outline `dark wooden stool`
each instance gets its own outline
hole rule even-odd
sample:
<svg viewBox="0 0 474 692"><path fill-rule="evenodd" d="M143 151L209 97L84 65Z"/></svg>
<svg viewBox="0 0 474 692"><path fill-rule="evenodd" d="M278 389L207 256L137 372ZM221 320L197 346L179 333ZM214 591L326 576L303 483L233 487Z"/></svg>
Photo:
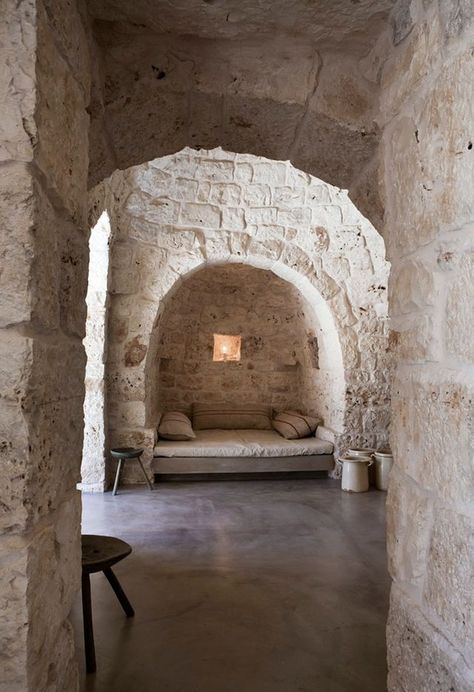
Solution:
<svg viewBox="0 0 474 692"><path fill-rule="evenodd" d="M117 495L117 492L122 464L129 459L137 459L139 463L148 486L150 490L153 490L152 486L143 466L142 462L140 458L143 452L143 448L137 448L126 447L120 448L111 449L111 455L118 460L117 468L113 490L113 495Z"/></svg>
<svg viewBox="0 0 474 692"><path fill-rule="evenodd" d="M117 597L127 617L132 617L135 613L117 578L110 567L129 555L132 550L131 546L124 541L114 537L95 535L82 535L82 599L86 664L87 673L92 673L96 671L96 663L93 630L91 597L90 574L101 571L105 574Z"/></svg>

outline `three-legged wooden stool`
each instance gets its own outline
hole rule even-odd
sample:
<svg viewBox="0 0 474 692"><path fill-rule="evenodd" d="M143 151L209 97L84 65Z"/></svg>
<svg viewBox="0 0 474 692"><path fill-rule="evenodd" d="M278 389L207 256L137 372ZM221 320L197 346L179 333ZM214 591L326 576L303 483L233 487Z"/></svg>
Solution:
<svg viewBox="0 0 474 692"><path fill-rule="evenodd" d="M127 617L134 617L134 611L117 578L110 567L129 555L132 550L131 546L124 541L117 538L97 535L82 535L82 599L86 664L87 673L92 673L96 671L96 664L92 617L91 589L90 584L90 574L96 572L103 571L114 591Z"/></svg>
<svg viewBox="0 0 474 692"><path fill-rule="evenodd" d="M111 455L118 460L117 468L113 490L113 495L116 495L119 483L121 468L124 462L129 459L137 459L139 463L148 486L150 490L153 490L152 486L143 466L142 462L140 458L144 450L143 448L137 448L125 447L123 448L119 448L111 449Z"/></svg>

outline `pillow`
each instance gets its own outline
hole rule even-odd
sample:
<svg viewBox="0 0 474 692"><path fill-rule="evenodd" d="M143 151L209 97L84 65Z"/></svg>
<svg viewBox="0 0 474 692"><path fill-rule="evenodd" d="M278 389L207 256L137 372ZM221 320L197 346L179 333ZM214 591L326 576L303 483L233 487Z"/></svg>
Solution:
<svg viewBox="0 0 474 692"><path fill-rule="evenodd" d="M196 437L192 428L190 419L184 413L178 412L169 412L162 415L158 429L158 434L160 438L177 441L184 441L193 439Z"/></svg>
<svg viewBox="0 0 474 692"><path fill-rule="evenodd" d="M260 430L272 428L271 419L272 410L270 406L260 405L237 405L220 403L218 404L203 404L197 403L193 405L193 426L196 430L213 429L255 429Z"/></svg>
<svg viewBox="0 0 474 692"><path fill-rule="evenodd" d="M298 439L308 437L314 434L317 427L322 421L316 418L304 415L294 411L285 411L277 414L272 421L273 428L280 434L287 439Z"/></svg>

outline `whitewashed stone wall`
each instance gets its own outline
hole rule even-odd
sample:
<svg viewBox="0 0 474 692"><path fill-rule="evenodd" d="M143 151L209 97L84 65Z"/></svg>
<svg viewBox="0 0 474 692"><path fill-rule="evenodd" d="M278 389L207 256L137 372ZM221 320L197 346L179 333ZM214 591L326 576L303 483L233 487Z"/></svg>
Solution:
<svg viewBox="0 0 474 692"><path fill-rule="evenodd" d="M105 211L92 229L89 244L89 268L88 275L86 335L84 342L87 360L85 378L84 421L84 437L82 457L80 490L87 492L103 492L107 484L105 473L106 444L105 389L105 361L107 333L108 277L110 229L110 222Z"/></svg>
<svg viewBox="0 0 474 692"><path fill-rule="evenodd" d="M101 48L102 64L95 80L97 99L92 113L90 183L94 185L118 168L123 169L173 153L187 146L210 149L219 146L230 151L255 154L277 160L290 159L295 166L337 186L348 189L357 206L377 227L383 218L373 166L379 139L376 117L379 91L379 71L368 69L358 50L353 54L347 45L320 45L311 38L293 35L260 36L257 40L247 34L236 40L191 36L186 17L174 30L156 34L150 31L125 31L120 23L97 23L95 36ZM99 3L91 3L91 11L103 18ZM294 20L302 7L292 7L287 14L295 13ZM124 7L123 13L133 15L133 8ZM380 0L380 11L385 12L387 3ZM195 4L186 15L199 11ZM252 12L248 14L250 34ZM374 32L380 28L374 21Z"/></svg>
<svg viewBox="0 0 474 692"><path fill-rule="evenodd" d="M473 3L448 1L435 3L403 3L394 16L396 46L383 71L382 89L384 195L386 207L385 236L392 265L390 303L395 350L398 363L393 391L392 445L396 459L388 500L388 553L393 582L388 630L389 688L392 692L407 690L449 690L467 692L474 689L474 619L472 601L474 582L474 445L473 428L474 366L473 334L474 316L474 200L471 187L474 179L474 110Z"/></svg>
<svg viewBox="0 0 474 692"><path fill-rule="evenodd" d="M331 384L341 373L331 370L329 357L318 344L319 329L317 320L297 289L268 271L239 264L226 264L202 269L186 279L168 300L154 333L158 340L156 366L156 407L162 410L182 410L190 414L192 402L267 403L277 410L300 410L326 418L336 404ZM214 333L241 336L241 349L239 362L213 362L213 337ZM336 393L343 399L343 390Z"/></svg>
<svg viewBox="0 0 474 692"><path fill-rule="evenodd" d="M89 59L83 21L74 4L29 0L20 3L6 0L0 4L0 92L2 96L2 116L0 120L0 407L0 689L10 692L74 691L79 687L68 613L80 583L80 495L75 489L79 474L82 440L82 409L85 359L83 346L87 268L87 209L88 125Z"/></svg>
<svg viewBox="0 0 474 692"><path fill-rule="evenodd" d="M296 169L287 162L277 162L249 155L235 155L218 149L198 152L187 148L180 153L117 173L97 188L93 208L96 215L106 208L110 216L114 241L111 262L111 298L108 359L109 426L111 444L144 444L150 461L156 412L152 394L154 378L147 373L156 360L151 334L170 290L192 271L209 264L242 262L266 269L293 284L310 303L322 329L322 342L340 376L334 378L333 387L344 391L340 404L329 413L325 423L335 430L340 446L350 443L378 445L386 442L389 420L390 365L387 350L387 269L382 238L351 202L346 193Z"/></svg>

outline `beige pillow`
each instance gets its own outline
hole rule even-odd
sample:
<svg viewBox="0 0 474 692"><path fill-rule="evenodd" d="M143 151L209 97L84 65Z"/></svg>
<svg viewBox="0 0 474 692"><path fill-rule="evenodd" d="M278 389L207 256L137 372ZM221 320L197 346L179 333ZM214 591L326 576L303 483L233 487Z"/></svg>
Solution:
<svg viewBox="0 0 474 692"><path fill-rule="evenodd" d="M272 421L273 428L280 434L287 439L298 439L308 437L314 434L317 427L322 421L316 418L304 415L294 411L285 411L277 414Z"/></svg>
<svg viewBox="0 0 474 692"><path fill-rule="evenodd" d="M197 403L193 405L193 426L196 430L213 429L272 429L271 418L272 410L270 406L256 405L207 404Z"/></svg>
<svg viewBox="0 0 474 692"><path fill-rule="evenodd" d="M193 431L190 419L184 413L178 412L169 412L162 415L158 429L158 434L160 438L177 441L184 441L193 439L196 437Z"/></svg>

